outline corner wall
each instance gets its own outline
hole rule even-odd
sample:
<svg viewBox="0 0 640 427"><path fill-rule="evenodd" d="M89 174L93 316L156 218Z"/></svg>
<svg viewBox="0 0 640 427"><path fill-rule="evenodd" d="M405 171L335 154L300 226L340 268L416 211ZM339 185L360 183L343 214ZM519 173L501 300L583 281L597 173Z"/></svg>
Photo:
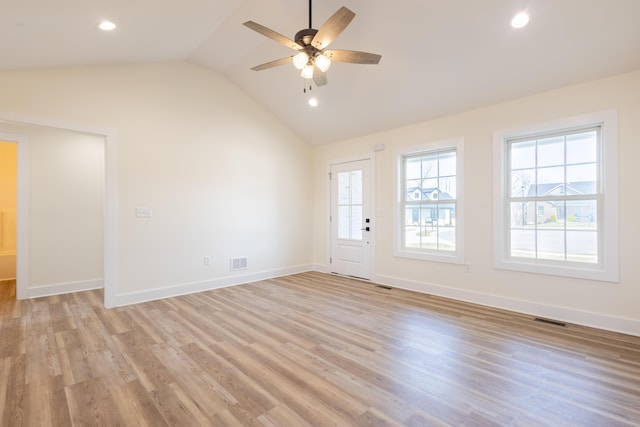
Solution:
<svg viewBox="0 0 640 427"><path fill-rule="evenodd" d="M637 255L640 227L637 217L640 207L637 185L640 181L640 143L640 71L547 92L440 119L314 148L314 264L318 270L326 270L327 248L326 164L329 160L367 153L377 144L385 144L386 150L376 152L376 246L375 265L376 281L393 286L406 288L557 319L640 335L640 272ZM493 207L493 131L511 128L609 109L617 109L619 126L620 240L620 282L616 284L499 270L493 267ZM464 138L465 162L465 254L466 266L397 258L393 256L394 228L393 220L394 200L393 150L456 137Z"/></svg>
<svg viewBox="0 0 640 427"><path fill-rule="evenodd" d="M0 72L0 110L30 116L113 129L117 132L118 212L118 262L116 304L120 305L191 292L309 269L311 260L310 233L307 221L308 206L311 202L310 147L228 81L214 72L185 62L138 65L86 67L25 71ZM230 271L230 259L237 257L247 257L247 270ZM136 208L151 208L151 218L136 217ZM205 265L204 258L210 256L211 264Z"/></svg>

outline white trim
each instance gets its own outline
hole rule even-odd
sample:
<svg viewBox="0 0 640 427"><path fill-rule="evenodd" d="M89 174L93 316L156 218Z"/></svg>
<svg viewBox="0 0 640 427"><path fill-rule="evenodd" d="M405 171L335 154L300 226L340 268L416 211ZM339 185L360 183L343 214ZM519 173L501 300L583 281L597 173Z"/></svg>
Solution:
<svg viewBox="0 0 640 427"><path fill-rule="evenodd" d="M465 222L464 191L464 137L456 137L405 148L395 149L393 153L394 161L394 174L395 184L393 216L393 253L395 257L459 264L465 264L465 257L464 242L465 238L464 227ZM455 149L456 155L456 246L455 252L439 251L429 251L413 250L402 248L402 235L400 230L404 215L402 211L403 191L403 169L402 164L404 156L441 150L448 148Z"/></svg>
<svg viewBox="0 0 640 427"><path fill-rule="evenodd" d="M36 298L79 292L103 288L104 281L101 279L95 279L86 281L55 284L46 285L29 288L27 291L27 298Z"/></svg>
<svg viewBox="0 0 640 427"><path fill-rule="evenodd" d="M618 123L616 110L607 110L515 128L495 131L493 135L494 178L494 198L493 202L494 214L494 268L502 269L609 282L619 282L619 222L618 175ZM505 141L511 138L531 135L588 125L602 125L602 163L604 167L603 186L603 193L605 200L603 229L598 233L604 240L602 247L603 267L586 265L575 267L571 265L544 265L533 260L528 262L506 256L507 236L505 224L509 223L506 207L504 205L506 185L507 163L505 148Z"/></svg>
<svg viewBox="0 0 640 427"><path fill-rule="evenodd" d="M544 304L517 299L453 288L422 282L411 281L390 276L379 275L375 279L376 283L417 292L439 296L505 310L509 310L528 315L547 318L569 323L638 336L640 336L640 321L632 319L606 315L601 313L577 310L571 308Z"/></svg>
<svg viewBox="0 0 640 427"><path fill-rule="evenodd" d="M369 177L370 193L370 215L372 231L370 234L370 259L369 278L375 277L376 240L377 231L376 198L376 183L377 179L375 159L375 152L370 152L365 154L335 159L327 161L326 169L327 177L331 172L332 166L347 163L368 160L370 169ZM331 248L331 223L329 219L331 214L331 182L327 179L326 194L326 201L327 211L326 222L327 226L326 245L326 268L330 268Z"/></svg>
<svg viewBox="0 0 640 427"><path fill-rule="evenodd" d="M104 304L107 309L115 306L117 287L117 227L117 135L115 129L65 122L52 119L0 111L0 121L9 122L21 125L47 127L103 136L105 140L105 180L104 215ZM18 155L18 204L17 225L18 229L17 268L17 287L16 295L18 299L28 298L27 291L29 286L28 269L28 217L29 208L28 203L29 193L28 138L21 137Z"/></svg>
<svg viewBox="0 0 640 427"><path fill-rule="evenodd" d="M265 280L314 270L310 264L290 267L227 277L204 281L180 284L164 288L118 295L115 303L118 307L185 295L207 291Z"/></svg>

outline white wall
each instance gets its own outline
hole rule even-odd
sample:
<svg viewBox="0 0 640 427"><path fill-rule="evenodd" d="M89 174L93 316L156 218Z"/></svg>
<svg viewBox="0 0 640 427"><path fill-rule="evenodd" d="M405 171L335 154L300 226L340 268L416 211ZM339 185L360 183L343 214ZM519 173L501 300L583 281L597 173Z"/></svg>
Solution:
<svg viewBox="0 0 640 427"><path fill-rule="evenodd" d="M0 110L30 116L113 129L117 132L118 210L118 248L117 305L309 269L311 260L310 229L307 210L311 203L311 148L265 110L247 97L235 86L214 72L185 62L139 65L87 67L26 71L7 71L0 73ZM248 257L248 270L230 272L231 257ZM135 218L135 207L152 207L153 218ZM205 266L202 259L211 255L211 265Z"/></svg>
<svg viewBox="0 0 640 427"><path fill-rule="evenodd" d="M326 168L329 160L370 152L375 144L385 144L387 149L376 153L376 249L375 266L376 280L391 285L429 292L578 323L593 325L640 335L640 273L637 254L640 237L640 223L637 218L640 207L638 195L640 147L640 72L543 93L461 114L319 147L314 148L314 263L320 270L327 267L327 193ZM492 209L493 131L500 130L608 109L617 109L619 122L620 242L620 283L608 283L522 273L494 269L492 255L493 224ZM456 137L464 137L465 163L465 258L470 267L467 273L465 266L397 258L393 256L393 194L396 178L393 174L393 150Z"/></svg>

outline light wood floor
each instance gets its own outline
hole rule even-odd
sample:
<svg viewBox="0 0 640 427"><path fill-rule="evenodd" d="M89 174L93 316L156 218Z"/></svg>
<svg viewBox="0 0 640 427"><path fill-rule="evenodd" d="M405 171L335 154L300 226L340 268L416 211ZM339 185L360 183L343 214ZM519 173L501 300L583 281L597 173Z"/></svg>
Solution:
<svg viewBox="0 0 640 427"><path fill-rule="evenodd" d="M10 285L0 285L0 426L117 426L332 426L640 426L640 338L575 326L560 327L534 321L531 317L395 289L384 289L364 282L318 273L303 274L111 310L102 308L102 292L94 291L17 302Z"/></svg>

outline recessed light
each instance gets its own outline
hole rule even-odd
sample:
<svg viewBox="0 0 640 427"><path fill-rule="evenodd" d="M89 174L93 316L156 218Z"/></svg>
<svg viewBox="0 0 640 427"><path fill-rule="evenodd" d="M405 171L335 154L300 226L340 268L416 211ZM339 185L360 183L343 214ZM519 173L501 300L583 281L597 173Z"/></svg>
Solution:
<svg viewBox="0 0 640 427"><path fill-rule="evenodd" d="M318 100L315 98L311 98L308 100L308 104L313 107L317 107L318 105Z"/></svg>
<svg viewBox="0 0 640 427"><path fill-rule="evenodd" d="M525 12L521 12L517 14L514 17L511 22L511 26L514 28L521 28L527 25L529 21L529 15Z"/></svg>
<svg viewBox="0 0 640 427"><path fill-rule="evenodd" d="M110 31L115 29L116 28L116 24L110 21L105 20L101 22L100 23L98 26L101 30L106 31Z"/></svg>

